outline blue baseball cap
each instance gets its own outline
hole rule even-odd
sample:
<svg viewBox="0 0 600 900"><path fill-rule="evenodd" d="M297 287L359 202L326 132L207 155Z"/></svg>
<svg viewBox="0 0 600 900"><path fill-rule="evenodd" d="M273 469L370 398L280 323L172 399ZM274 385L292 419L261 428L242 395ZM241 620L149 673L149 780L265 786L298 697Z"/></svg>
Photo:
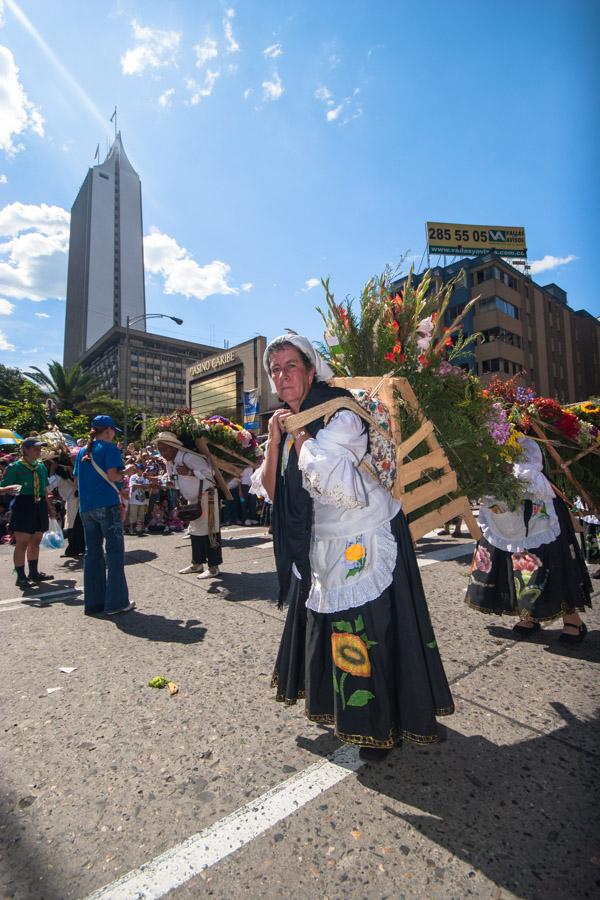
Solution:
<svg viewBox="0 0 600 900"><path fill-rule="evenodd" d="M91 422L91 427L101 430L101 429L112 428L119 433L123 430L116 426L112 417L108 415L97 415Z"/></svg>

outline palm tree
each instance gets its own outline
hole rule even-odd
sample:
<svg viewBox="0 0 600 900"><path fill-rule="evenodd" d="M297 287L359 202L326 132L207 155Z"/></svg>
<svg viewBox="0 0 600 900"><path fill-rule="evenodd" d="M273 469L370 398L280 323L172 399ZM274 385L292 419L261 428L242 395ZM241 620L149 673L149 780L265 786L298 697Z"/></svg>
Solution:
<svg viewBox="0 0 600 900"><path fill-rule="evenodd" d="M92 374L83 372L78 364L68 368L63 367L58 361L54 360L48 366L48 375L36 366L32 367L33 371L24 373L29 378L41 387L43 391L55 401L59 410L71 410L78 413L78 407L88 401L99 391L98 379Z"/></svg>

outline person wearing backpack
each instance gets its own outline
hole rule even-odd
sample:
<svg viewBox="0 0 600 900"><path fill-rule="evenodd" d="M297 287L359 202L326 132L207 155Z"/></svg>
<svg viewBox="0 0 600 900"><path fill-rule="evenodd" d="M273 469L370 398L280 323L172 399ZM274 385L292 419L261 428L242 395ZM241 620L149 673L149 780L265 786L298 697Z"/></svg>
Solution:
<svg viewBox="0 0 600 900"><path fill-rule="evenodd" d="M98 415L92 420L89 438L86 447L81 449L77 456L74 472L80 500L80 511L85 534L86 549L84 559L84 610L86 615L96 615L102 613L113 615L134 610L135 604L130 602L124 568L124 541L121 508L120 484L125 470L121 454L113 442L118 429L110 415Z"/></svg>
<svg viewBox="0 0 600 900"><path fill-rule="evenodd" d="M361 759L380 761L400 741L431 744L441 739L435 717L453 713L454 705L432 627L408 525L400 504L369 469L369 435L363 423L364 411L349 392L326 384L333 374L307 338L288 333L267 345L263 362L273 390L286 405L271 416L265 462L253 475L252 490L272 500L274 547L280 589L279 602L290 604L272 678L277 700L289 705L304 697L309 720L332 725L339 740L359 746Z"/></svg>

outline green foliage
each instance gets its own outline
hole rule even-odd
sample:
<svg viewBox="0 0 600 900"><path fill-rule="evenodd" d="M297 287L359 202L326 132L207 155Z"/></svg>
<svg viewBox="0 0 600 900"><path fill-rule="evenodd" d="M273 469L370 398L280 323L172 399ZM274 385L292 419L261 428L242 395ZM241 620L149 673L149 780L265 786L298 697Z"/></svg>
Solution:
<svg viewBox="0 0 600 900"><path fill-rule="evenodd" d="M23 376L20 370L16 368L10 368L0 364L0 402L4 403L18 399L20 387L24 380Z"/></svg>
<svg viewBox="0 0 600 900"><path fill-rule="evenodd" d="M75 413L69 410L61 410L56 417L56 423L60 431L71 435L76 439L87 439L89 432L89 416Z"/></svg>
<svg viewBox="0 0 600 900"><path fill-rule="evenodd" d="M45 397L38 387L22 377L19 385L14 382L8 399L4 401L4 394L0 403L0 427L12 429L24 437L34 432L46 431L48 425L47 414L44 404Z"/></svg>
<svg viewBox="0 0 600 900"><path fill-rule="evenodd" d="M48 364L48 374L44 373L39 367L32 367L32 371L24 374L40 387L49 396L55 401L59 410L69 409L79 413L81 405L99 393L97 378L90 373L83 372L78 364L68 368L63 367L58 361L54 360Z"/></svg>

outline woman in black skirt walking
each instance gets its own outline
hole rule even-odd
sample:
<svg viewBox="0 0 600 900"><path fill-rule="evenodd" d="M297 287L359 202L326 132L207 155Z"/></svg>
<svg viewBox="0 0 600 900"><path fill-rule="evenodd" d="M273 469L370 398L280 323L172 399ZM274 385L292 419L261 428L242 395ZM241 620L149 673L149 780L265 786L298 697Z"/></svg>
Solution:
<svg viewBox="0 0 600 900"><path fill-rule="evenodd" d="M352 398L348 392L325 384L332 372L306 338L289 334L268 345L263 362L274 389L286 405L271 417L265 461L253 477L253 490L273 500L273 534L281 604L287 600L289 608L273 676L277 699L289 705L304 697L308 719L333 725L337 738L360 747L362 758L376 760L384 757L395 744L405 739L427 744L439 740L436 716L452 714L454 706L431 625L410 534L398 501L359 465L367 453L368 435L357 413L342 408L325 424L323 415L288 435L283 425L287 416L319 406L332 398Z"/></svg>
<svg viewBox="0 0 600 900"><path fill-rule="evenodd" d="M9 465L1 483L3 487L13 486L19 491L11 506L9 529L15 535L14 564L17 575L16 586L25 589L35 583L50 580L54 577L39 571L38 565L40 542L44 532L48 530L49 517L55 518L55 514L48 491L48 475L46 467L40 460L43 443L33 436L24 440L20 446L21 458ZM28 574L25 573L25 562L27 558Z"/></svg>
<svg viewBox="0 0 600 900"><path fill-rule="evenodd" d="M543 472L543 457L538 444L528 436L518 439L524 450L524 458L514 466L515 475L525 484L525 500L517 510L511 511L492 498L487 498L480 508L479 521L483 534L475 549L466 599L467 605L480 612L518 617L519 621L512 629L518 636L527 637L540 630L542 624L562 617L563 627L559 640L564 643L579 643L584 639L587 629L579 614L591 605L592 586L566 505L556 494Z"/></svg>

